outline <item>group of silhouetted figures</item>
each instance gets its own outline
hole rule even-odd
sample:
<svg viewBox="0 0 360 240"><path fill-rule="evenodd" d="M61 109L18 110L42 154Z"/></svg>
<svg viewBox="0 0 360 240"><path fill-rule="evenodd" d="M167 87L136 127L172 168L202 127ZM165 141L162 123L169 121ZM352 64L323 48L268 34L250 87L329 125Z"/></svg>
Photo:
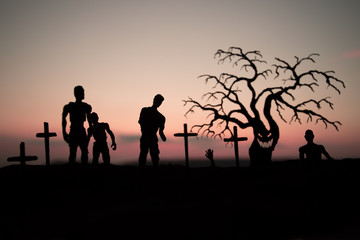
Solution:
<svg viewBox="0 0 360 240"><path fill-rule="evenodd" d="M107 140L107 132L110 136L112 141L111 146L113 150L116 150L115 136L111 130L108 123L100 122L97 113L92 112L92 106L84 102L85 93L82 86L77 86L73 89L76 100L64 106L62 116L62 126L63 138L69 145L70 150L69 163L73 165L76 161L76 154L78 146L81 151L81 164L88 164L88 146L92 136L94 139L92 164L98 164L99 158L101 153L104 164L110 164L110 155ZM158 166L159 161L158 132L162 140L166 142L166 137L164 133L165 121L165 117L157 110L165 98L159 94L154 97L152 106L142 108L138 123L140 124L141 130L139 162L139 166L142 167L146 165L146 160L149 150L153 166ZM328 153L323 146L314 143L314 135L311 130L307 130L305 134L305 139L307 140L307 144L299 148L299 157L303 165L309 165L321 159L322 153L327 159L332 160L332 158ZM213 150L210 149L206 151L206 157L213 161ZM70 133L66 132L67 121L66 119L69 114L70 122ZM84 124L87 119L89 126L86 132Z"/></svg>
<svg viewBox="0 0 360 240"><path fill-rule="evenodd" d="M81 151L81 164L88 164L88 146L92 136L94 139L92 164L98 164L99 158L101 153L104 164L110 164L110 155L107 140L107 132L110 136L112 142L111 146L113 150L116 150L116 146L115 137L108 123L103 122L99 122L98 114L92 111L92 106L84 102L85 93L82 86L76 86L74 89L74 93L76 101L65 105L63 109L62 118L62 126L63 138L68 143L70 150L69 163L73 165L76 161L77 148L79 147ZM159 153L157 133L159 131L160 136L163 141L167 141L163 131L165 126L165 118L157 109L162 103L164 99L162 95L158 94L154 98L152 107L144 107L141 111L139 121L141 128L142 135L140 139L140 147L139 166L145 166L147 154L150 151L151 158L154 166L157 166L159 161ZM66 128L67 124L66 119L69 114L70 122L70 130L68 134ZM87 119L89 126L86 132L84 124Z"/></svg>

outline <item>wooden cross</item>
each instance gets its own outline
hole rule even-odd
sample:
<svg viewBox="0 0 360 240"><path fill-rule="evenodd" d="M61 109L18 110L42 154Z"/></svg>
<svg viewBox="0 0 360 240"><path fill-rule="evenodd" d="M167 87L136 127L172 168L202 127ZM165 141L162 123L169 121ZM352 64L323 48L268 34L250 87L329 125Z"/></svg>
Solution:
<svg viewBox="0 0 360 240"><path fill-rule="evenodd" d="M7 159L9 163L10 162L14 162L18 161L22 164L20 165L25 165L26 161L33 161L38 159L38 157L36 156L26 156L25 153L25 143L23 142L21 142L20 147L20 156L14 157L10 157Z"/></svg>
<svg viewBox="0 0 360 240"><path fill-rule="evenodd" d="M241 141L246 141L247 139L247 137L238 137L237 131L237 127L235 126L234 125L233 132L233 136L230 138L228 138L224 139L224 142L233 142L234 144L235 153L236 165L237 169L239 166L239 159L238 142Z"/></svg>
<svg viewBox="0 0 360 240"><path fill-rule="evenodd" d="M49 126L47 122L44 122L44 132L42 133L38 133L37 132L36 137L40 138L44 138L45 144L45 149L46 161L46 165L50 165L50 156L49 139L50 137L54 137L58 135L57 134L53 132L49 132Z"/></svg>
<svg viewBox="0 0 360 240"><path fill-rule="evenodd" d="M175 133L174 136L177 137L184 137L185 153L186 166L189 167L189 163L188 150L188 137L195 136L199 135L196 133L188 133L187 128L187 124L184 124L184 132L182 133Z"/></svg>

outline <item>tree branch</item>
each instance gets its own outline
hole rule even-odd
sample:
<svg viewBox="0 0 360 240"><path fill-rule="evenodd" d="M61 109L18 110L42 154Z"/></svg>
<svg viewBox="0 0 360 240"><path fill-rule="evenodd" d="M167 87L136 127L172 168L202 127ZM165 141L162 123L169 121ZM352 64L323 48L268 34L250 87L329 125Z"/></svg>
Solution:
<svg viewBox="0 0 360 240"><path fill-rule="evenodd" d="M197 107L203 111L208 111L210 116L212 116L210 123L206 123L197 125L195 125L190 129L197 129L197 133L200 133L202 130L202 135L210 136L215 138L218 137L222 138L225 134L225 133L229 128L229 123L233 123L244 129L245 128L250 127L250 123L245 123L231 116L232 114L237 113L244 113L240 110L234 110L226 114L223 110L222 104L213 105L209 104L203 105L196 101L191 98L187 99L189 100L184 100L184 106L191 103L190 109L185 113L185 117L186 116L191 113L195 113L194 112ZM218 126L225 124L225 126L221 132L215 135L215 131L212 128L217 121L219 121Z"/></svg>
<svg viewBox="0 0 360 240"><path fill-rule="evenodd" d="M294 106L290 104L282 98L278 98L276 101L278 106L280 101L280 103L281 103L293 111L293 115L291 118L290 123L294 121L294 122L298 122L302 125L301 117L300 119L299 114L303 114L307 116L307 122L309 122L313 121L313 118L316 118L316 123L321 122L323 122L326 128L327 128L328 125L332 125L338 132L339 129L337 125L343 125L338 121L331 121L329 120L321 114L318 113L312 110L307 108L303 109L301 109L301 107L305 107L311 103L315 104L315 105L317 109L321 109L321 105L322 103L326 103L332 110L333 108L333 103L329 101L329 97L325 98L324 98L317 101L313 99L308 100L298 104ZM280 112L280 117L284 120L281 114Z"/></svg>

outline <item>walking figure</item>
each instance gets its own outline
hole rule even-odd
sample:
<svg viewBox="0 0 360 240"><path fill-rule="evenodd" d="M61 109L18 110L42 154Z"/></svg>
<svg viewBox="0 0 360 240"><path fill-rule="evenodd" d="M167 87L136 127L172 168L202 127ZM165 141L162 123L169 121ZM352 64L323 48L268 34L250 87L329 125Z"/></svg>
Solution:
<svg viewBox="0 0 360 240"><path fill-rule="evenodd" d="M74 89L74 94L76 101L68 104L64 106L62 116L62 130L64 139L69 145L70 150L69 161L70 164L74 164L76 160L77 147L80 147L81 153L81 164L87 164L88 160L88 138L84 127L84 123L87 119L90 129L91 125L89 117L92 109L90 105L82 101L85 96L84 90L82 86L76 86ZM66 130L67 123L66 118L69 113L70 121L70 130L69 135Z"/></svg>
<svg viewBox="0 0 360 240"><path fill-rule="evenodd" d="M305 133L305 138L307 142L307 144L299 148L299 154L300 160L303 166L306 167L316 167L317 162L321 160L322 153L328 160L333 160L333 159L325 149L326 148L322 145L315 144L313 141L314 139L314 135L312 130L307 130Z"/></svg>
<svg viewBox="0 0 360 240"><path fill-rule="evenodd" d="M90 116L91 121L92 125L93 126L88 129L88 137L89 141L92 135L95 141L93 145L93 160L92 164L97 165L100 154L101 153L102 154L102 158L105 165L109 165L110 163L110 157L108 145L106 140L107 136L106 137L106 132L110 135L112 142L111 146L113 150L116 150L115 136L114 135L112 131L111 131L108 123L101 122L101 123L97 120L99 120L97 113L93 112Z"/></svg>
<svg viewBox="0 0 360 240"><path fill-rule="evenodd" d="M142 135L140 139L140 145L139 166L143 168L146 164L146 160L149 149L152 162L154 167L158 167L159 157L159 153L157 133L159 129L159 134L162 140L165 142L166 138L163 131L165 126L165 117L156 109L161 105L164 100L164 96L157 94L153 100L153 105L150 107L146 107L142 108L139 119L138 123L139 123L141 127L141 131Z"/></svg>

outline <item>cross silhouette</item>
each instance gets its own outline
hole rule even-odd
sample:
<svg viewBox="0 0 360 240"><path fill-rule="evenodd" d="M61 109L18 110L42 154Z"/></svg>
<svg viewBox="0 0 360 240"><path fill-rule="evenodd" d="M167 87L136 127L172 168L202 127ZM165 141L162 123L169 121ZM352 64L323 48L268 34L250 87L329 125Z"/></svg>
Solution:
<svg viewBox="0 0 360 240"><path fill-rule="evenodd" d="M36 137L40 138L44 138L45 144L45 149L46 161L46 165L50 165L50 156L49 139L50 137L54 137L58 135L57 134L53 132L49 132L49 126L47 122L44 122L44 132L42 133L38 133L37 132Z"/></svg>
<svg viewBox="0 0 360 240"><path fill-rule="evenodd" d="M189 167L189 163L188 150L188 137L195 136L199 135L196 133L188 133L187 128L187 124L184 124L184 132L182 133L175 133L174 136L177 137L184 137L185 153L186 166Z"/></svg>
<svg viewBox="0 0 360 240"><path fill-rule="evenodd" d="M235 157L236 161L236 165L237 169L239 167L239 163L238 144L239 141L246 141L247 139L247 137L238 137L237 131L237 127L235 125L233 128L233 136L230 138L228 138L224 139L224 142L232 142L234 143Z"/></svg>
<svg viewBox="0 0 360 240"><path fill-rule="evenodd" d="M25 143L23 142L21 142L20 147L20 156L12 157L10 157L6 160L9 162L14 162L18 161L22 164L20 165L25 165L26 161L33 161L38 159L38 157L36 156L26 156L25 153Z"/></svg>

